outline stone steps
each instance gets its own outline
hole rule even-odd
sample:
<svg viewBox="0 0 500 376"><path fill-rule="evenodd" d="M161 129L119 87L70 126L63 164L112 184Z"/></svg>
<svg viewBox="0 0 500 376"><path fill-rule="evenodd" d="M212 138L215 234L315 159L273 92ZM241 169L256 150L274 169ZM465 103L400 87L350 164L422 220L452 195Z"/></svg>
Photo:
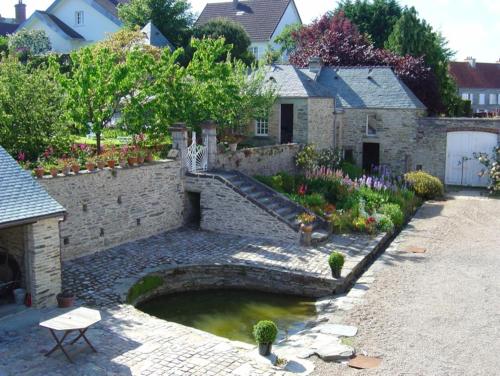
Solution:
<svg viewBox="0 0 500 376"><path fill-rule="evenodd" d="M300 228L300 224L296 217L302 213L309 211L307 209L291 200L287 197L273 190L269 187L246 175L237 171L213 171L210 173L216 175L225 180L244 196L258 205L267 211L278 217L285 222L296 231L298 232ZM313 225L312 243L317 244L326 241L330 235L327 229L327 225L325 221L318 218Z"/></svg>

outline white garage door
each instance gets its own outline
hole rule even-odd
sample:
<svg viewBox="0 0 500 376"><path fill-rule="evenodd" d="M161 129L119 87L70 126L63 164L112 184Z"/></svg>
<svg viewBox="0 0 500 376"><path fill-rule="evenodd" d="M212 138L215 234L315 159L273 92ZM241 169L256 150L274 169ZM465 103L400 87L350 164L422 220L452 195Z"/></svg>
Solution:
<svg viewBox="0 0 500 376"><path fill-rule="evenodd" d="M447 135L447 149L446 172L446 184L454 185L473 186L488 186L489 180L487 176L481 178L477 175L485 168L473 156L474 153L487 153L491 156L493 148L498 145L498 136L493 133L469 131L461 132L449 132Z"/></svg>

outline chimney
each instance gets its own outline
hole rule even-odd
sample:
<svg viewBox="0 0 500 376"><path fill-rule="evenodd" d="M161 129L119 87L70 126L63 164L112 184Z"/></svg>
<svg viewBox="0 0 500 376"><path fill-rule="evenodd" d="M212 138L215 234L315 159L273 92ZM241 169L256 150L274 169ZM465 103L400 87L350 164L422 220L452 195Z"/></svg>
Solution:
<svg viewBox="0 0 500 376"><path fill-rule="evenodd" d="M309 62L309 71L313 73L318 73L321 71L322 65L322 59L319 57L310 57Z"/></svg>
<svg viewBox="0 0 500 376"><path fill-rule="evenodd" d="M471 56L470 56L466 58L466 62L468 62L471 67L474 68L476 67L476 59Z"/></svg>
<svg viewBox="0 0 500 376"><path fill-rule="evenodd" d="M234 9L237 9L239 4L239 0L233 0L233 5Z"/></svg>
<svg viewBox="0 0 500 376"><path fill-rule="evenodd" d="M15 5L15 20L17 24L20 24L26 20L26 4L24 4L23 5L22 0L19 0L18 4Z"/></svg>

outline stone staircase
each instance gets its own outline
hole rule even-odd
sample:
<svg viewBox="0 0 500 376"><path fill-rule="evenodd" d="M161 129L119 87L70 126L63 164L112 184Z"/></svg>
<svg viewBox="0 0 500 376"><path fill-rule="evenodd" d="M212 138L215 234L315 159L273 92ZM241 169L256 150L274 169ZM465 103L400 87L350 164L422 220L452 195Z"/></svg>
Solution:
<svg viewBox="0 0 500 376"><path fill-rule="evenodd" d="M287 224L298 233L300 228L300 224L297 220L297 215L311 211L291 200L287 197L254 179L249 176L237 171L223 171L215 170L207 173L222 180L234 190L250 201ZM328 226L327 222L318 217L313 225L312 241L313 245L326 241L329 237Z"/></svg>

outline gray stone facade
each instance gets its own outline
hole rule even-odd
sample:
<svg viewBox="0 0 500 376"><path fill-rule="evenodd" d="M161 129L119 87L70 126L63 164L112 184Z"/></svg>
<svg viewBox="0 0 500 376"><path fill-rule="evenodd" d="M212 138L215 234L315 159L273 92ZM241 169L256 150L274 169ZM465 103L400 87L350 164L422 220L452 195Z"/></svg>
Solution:
<svg viewBox="0 0 500 376"><path fill-rule="evenodd" d="M417 141L415 154L417 163L421 165L422 169L438 177L444 181L445 177L446 164L447 134L454 131L472 131L491 132L499 134L499 144L500 142L500 120L468 118L418 118Z"/></svg>
<svg viewBox="0 0 500 376"><path fill-rule="evenodd" d="M70 259L109 248L116 245L146 237L179 227L183 224L184 189L180 169L180 161L164 161L137 167L111 170L107 169L90 173L86 172L73 176L40 179L39 181L51 195L67 209L67 215L61 225L62 260Z"/></svg>
<svg viewBox="0 0 500 376"><path fill-rule="evenodd" d="M215 178L209 177L205 177L187 176L185 184L186 191L200 193L201 219L201 229L209 231L220 232L236 235L242 235L296 242L298 241L298 233L291 227L270 214L252 202L223 182Z"/></svg>
<svg viewBox="0 0 500 376"><path fill-rule="evenodd" d="M459 96L463 99L469 98L471 102L472 108L474 113L483 112L500 112L500 88L493 88L489 89L485 88L459 88ZM481 102L481 95L484 95L484 100L485 101Z"/></svg>
<svg viewBox="0 0 500 376"><path fill-rule="evenodd" d="M295 157L301 147L299 144L285 144L281 145L276 145L245 149L234 152L228 151L217 154L216 161L216 168L227 170L237 170L251 176L260 175L273 175L279 172L295 173L297 170L295 163Z"/></svg>

